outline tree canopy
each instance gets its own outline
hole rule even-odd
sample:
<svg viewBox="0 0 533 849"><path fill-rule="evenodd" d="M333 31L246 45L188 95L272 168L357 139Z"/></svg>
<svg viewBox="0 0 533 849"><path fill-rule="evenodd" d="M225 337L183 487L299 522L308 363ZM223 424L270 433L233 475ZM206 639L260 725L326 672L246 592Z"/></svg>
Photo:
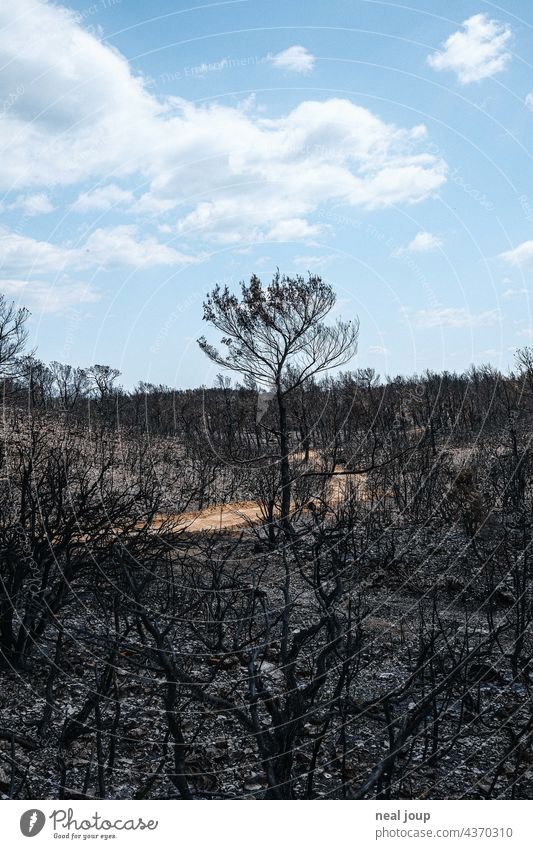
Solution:
<svg viewBox="0 0 533 849"><path fill-rule="evenodd" d="M197 342L210 359L226 369L239 372L260 386L269 388L273 385L286 393L296 388L310 378L349 361L356 352L358 333L358 320L342 321L338 318L332 325L325 324L324 320L336 304L336 296L331 286L315 275L289 277L277 271L270 284L264 285L256 275L252 276L249 283L242 282L240 299L227 288L216 286L204 303L204 319L223 333L221 344L226 350L219 350L202 337Z"/></svg>

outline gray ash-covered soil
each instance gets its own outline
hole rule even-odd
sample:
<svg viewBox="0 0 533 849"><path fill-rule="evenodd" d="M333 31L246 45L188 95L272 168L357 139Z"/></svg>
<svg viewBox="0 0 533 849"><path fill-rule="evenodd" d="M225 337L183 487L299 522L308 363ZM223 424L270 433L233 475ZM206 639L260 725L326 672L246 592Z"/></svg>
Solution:
<svg viewBox="0 0 533 849"><path fill-rule="evenodd" d="M388 783L386 769L379 786L387 798L533 798L533 753L531 749L531 685L527 665L517 672L511 661L515 643L516 593L510 578L489 581L488 566L472 552L471 541L461 528L408 528L385 529L375 545L355 547L340 571L349 586L338 602L343 623L350 607L350 629L358 637L351 680L335 693L341 659L333 659L321 691L305 711L292 747L293 797L305 798L312 772L311 796L321 798L353 798L393 750L394 762ZM77 798L107 796L113 798L176 798L175 738L170 733L165 701L169 678L158 662L151 636L139 624L126 601L116 620L98 604L116 579L117 595L131 598L127 585L111 570L98 586L79 584L70 601L24 667L4 670L0 702L0 791L4 797ZM283 571L281 554L257 544L257 534L245 531L236 552L234 538L222 536L206 545L204 537L172 540L171 572L186 597L191 574L207 587L213 575L205 564L206 552L231 552L217 591L234 599L225 613L221 646L202 642L211 613L205 605L187 614L187 603L176 613L164 608L164 594L159 586L148 586L143 604L170 626L169 643L180 668L214 696L226 700L228 707L204 703L179 681L173 709L183 736L183 768L193 798L264 798L268 786L255 735L240 723L232 707L250 712L250 658L252 650L263 682L281 702L289 689L280 656ZM313 570L313 530L300 544L300 567L291 564L291 636L317 621L316 596L304 576ZM312 677L314 658L322 643L311 639L298 658L295 671L298 687L305 687ZM253 592L256 606L269 612L269 629L246 622L250 640L236 626ZM437 691L433 703L403 742L397 735L430 691L449 677L451 686ZM483 648L461 667L458 646L472 650L477 644ZM62 632L61 668L53 672L58 628ZM110 681L98 699L93 696L106 674ZM272 722L262 706L260 721L267 726ZM531 651L531 635L527 634L525 656ZM117 623L122 636L113 649Z"/></svg>

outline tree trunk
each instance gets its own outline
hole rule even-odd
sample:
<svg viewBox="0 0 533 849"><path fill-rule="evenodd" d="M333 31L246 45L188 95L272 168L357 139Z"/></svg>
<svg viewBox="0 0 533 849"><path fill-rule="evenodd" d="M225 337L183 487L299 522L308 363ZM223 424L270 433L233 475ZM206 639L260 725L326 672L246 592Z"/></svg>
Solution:
<svg viewBox="0 0 533 849"><path fill-rule="evenodd" d="M292 535L292 527L290 519L291 505L291 479L289 457L289 440L287 414L286 404L279 383L277 384L277 398L279 418L280 460L281 500L281 515L280 517L282 528Z"/></svg>

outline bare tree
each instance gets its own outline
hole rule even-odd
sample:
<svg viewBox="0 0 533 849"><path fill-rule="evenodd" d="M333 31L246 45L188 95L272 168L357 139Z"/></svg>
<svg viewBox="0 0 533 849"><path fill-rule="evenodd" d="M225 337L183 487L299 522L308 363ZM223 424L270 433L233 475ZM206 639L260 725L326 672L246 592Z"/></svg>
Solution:
<svg viewBox="0 0 533 849"><path fill-rule="evenodd" d="M118 369L105 365L96 364L87 369L86 373L93 387L99 394L100 399L102 400L112 394L114 390L114 384L121 373Z"/></svg>
<svg viewBox="0 0 533 849"><path fill-rule="evenodd" d="M17 359L22 352L26 343L28 334L26 323L29 313L26 308L17 308L14 302L8 303L4 295L0 295L0 378L11 377L17 370Z"/></svg>
<svg viewBox="0 0 533 849"><path fill-rule="evenodd" d="M225 368L242 374L264 388L275 392L277 406L281 496L281 524L290 533L291 485L289 426L287 412L287 396L312 378L332 368L343 365L353 357L356 351L358 335L358 321L337 321L331 326L323 322L336 304L336 296L332 287L317 276L309 274L308 278L281 276L278 270L269 285L265 286L255 274L248 284L241 282L241 298L218 286L211 292L204 304L204 319L224 334L221 340L227 351L221 352L202 336L198 341L201 348L211 360Z"/></svg>
<svg viewBox="0 0 533 849"><path fill-rule="evenodd" d="M67 410L75 405L78 400L86 394L88 386L87 372L83 369L54 361L50 364L50 368L53 378L53 386L58 398L60 405L63 410Z"/></svg>

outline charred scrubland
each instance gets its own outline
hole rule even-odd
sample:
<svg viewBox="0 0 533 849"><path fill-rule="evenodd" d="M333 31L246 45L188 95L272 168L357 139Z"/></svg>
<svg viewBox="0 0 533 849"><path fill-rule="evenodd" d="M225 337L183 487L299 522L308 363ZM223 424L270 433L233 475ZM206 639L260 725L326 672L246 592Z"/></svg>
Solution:
<svg viewBox="0 0 533 849"><path fill-rule="evenodd" d="M116 369L99 364L84 369L56 362L46 365L26 350L26 313L1 300L0 344L3 396L0 505L0 791L4 798L252 798L274 799L531 798L533 767L533 566L531 554L533 475L530 440L533 405L533 352L519 351L514 371L505 375L489 366L451 373L382 378L356 361L357 322L327 322L336 296L319 278L276 277L266 287L254 276L238 295L215 288L205 305L206 330L216 341L199 340L202 348L223 370L214 387L183 390L143 383L126 392Z"/></svg>

